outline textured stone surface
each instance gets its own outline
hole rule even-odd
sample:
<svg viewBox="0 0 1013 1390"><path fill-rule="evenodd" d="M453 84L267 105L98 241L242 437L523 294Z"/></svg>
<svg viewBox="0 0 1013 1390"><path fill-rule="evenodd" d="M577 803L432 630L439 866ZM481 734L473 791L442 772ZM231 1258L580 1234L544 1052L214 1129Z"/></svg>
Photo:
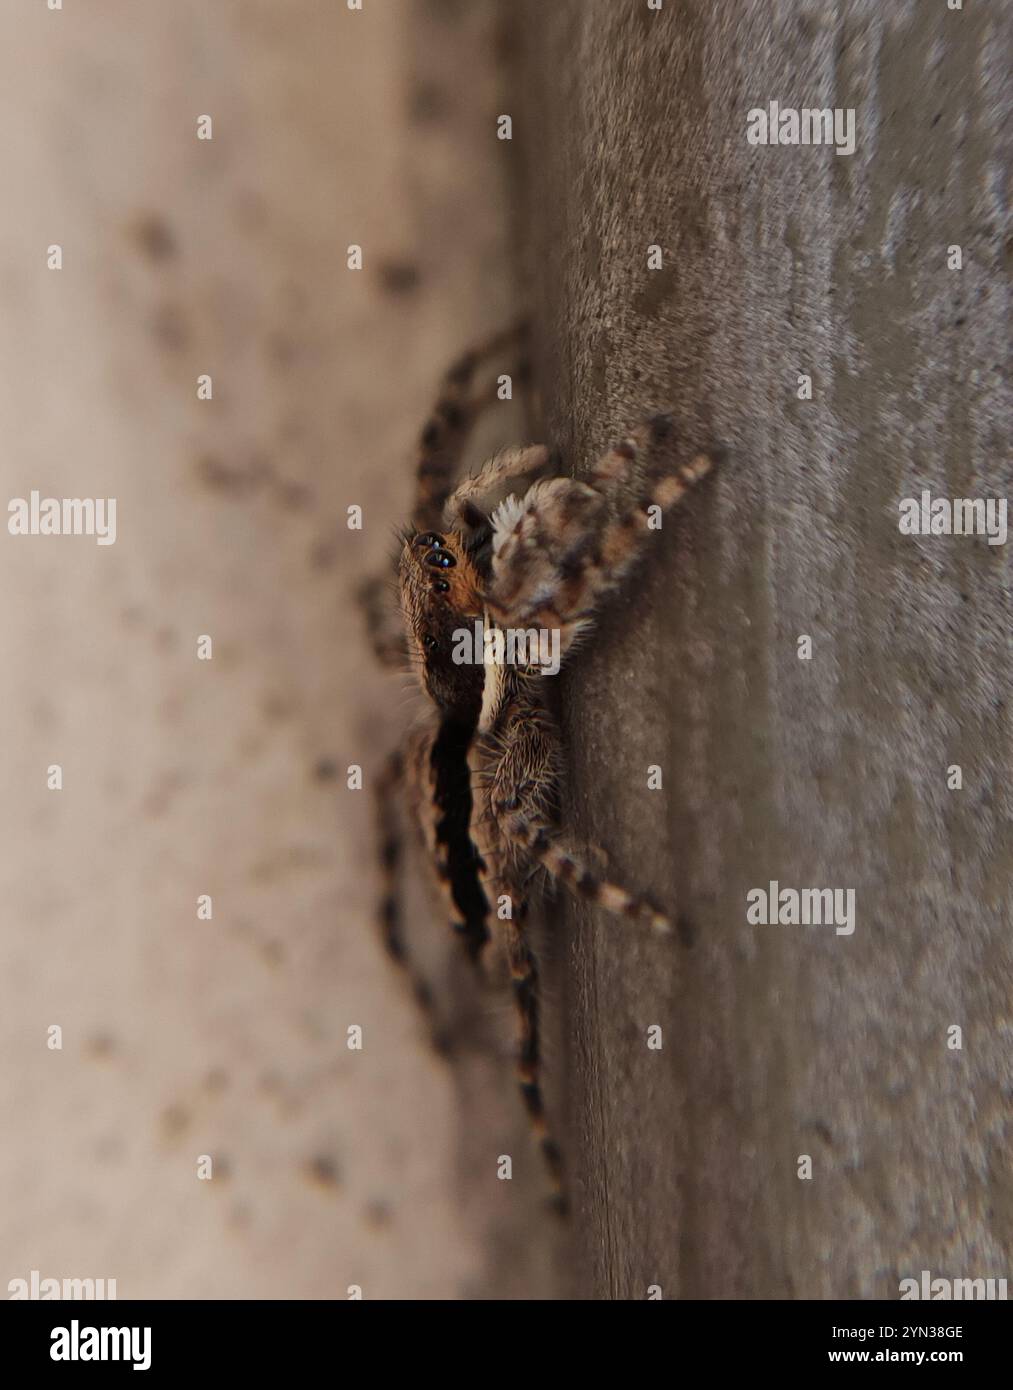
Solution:
<svg viewBox="0 0 1013 1390"><path fill-rule="evenodd" d="M1009 729L1009 548L976 538L900 536L897 502L926 488L945 496L1009 495L1009 398L1004 371L1009 234L1001 199L1010 148L999 128L1011 13L1001 5L901 3L667 2L659 15L634 0L526 0L515 12L512 111L520 196L515 222L539 335L544 430L580 472L625 424L658 407L674 408L687 446L716 438L730 448L728 463L663 534L654 562L564 684L576 822L607 847L617 874L645 885L680 913L679 940L655 945L625 925L582 912L557 929L570 1051L566 1082L583 1211L585 1293L640 1297L656 1282L667 1296L893 1297L906 1274L1009 1275L1013 1261ZM745 112L770 102L857 109L857 152L749 146ZM745 893L774 879L785 885L854 888L858 927L848 938L818 928L746 925ZM664 791L646 791L647 766L664 766ZM663 1024L664 1051L647 1051L645 1029ZM813 400L796 399L798 373L813 375ZM964 271L947 270L946 247L963 246ZM963 791L947 791L948 765L963 766ZM648 245L663 247L664 270L647 271ZM797 1179L797 1155L813 1157L813 1181ZM949 1025L963 1028L963 1051L946 1050ZM812 661L796 658L799 635L812 635Z"/></svg>

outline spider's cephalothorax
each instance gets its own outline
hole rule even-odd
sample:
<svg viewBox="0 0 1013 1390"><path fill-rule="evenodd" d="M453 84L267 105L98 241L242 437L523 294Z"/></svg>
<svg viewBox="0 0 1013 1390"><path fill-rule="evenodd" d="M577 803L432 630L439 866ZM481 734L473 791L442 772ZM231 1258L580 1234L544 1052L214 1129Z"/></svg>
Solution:
<svg viewBox="0 0 1013 1390"><path fill-rule="evenodd" d="M559 458L541 445L507 450L461 481L457 477L461 454L475 415L491 395L472 391L473 375L481 360L519 336L515 330L468 354L447 374L440 399L422 435L414 525L405 533L398 566L404 646L433 710L431 722L392 760L380 786L379 809L387 887L382 913L387 947L411 974L420 1003L430 1008L431 996L405 950L395 887L400 840L389 798L397 786L404 787L445 896L451 920L479 961L493 925L501 936L513 983L520 1033L518 1067L522 1093L553 1175L560 1180L559 1150L548 1135L540 1086L537 966L525 932L529 903L540 877L558 881L578 896L664 934L669 920L645 899L605 879L595 866L598 855L572 846L559 819L564 762L560 732L545 693L549 676L538 655L550 646L562 661L593 625L596 612L632 569L660 520L711 467L712 455L701 453L678 463L670 417L654 415L613 446L582 480L558 475ZM464 658L458 638L477 626L505 641ZM386 656L392 647L378 636L377 651Z"/></svg>
<svg viewBox="0 0 1013 1390"><path fill-rule="evenodd" d="M407 534L398 566L402 611L411 660L422 674L424 689L444 718L475 724L482 701L483 677L481 666L454 661L454 634L462 625L482 618L484 582L462 536L423 530Z"/></svg>

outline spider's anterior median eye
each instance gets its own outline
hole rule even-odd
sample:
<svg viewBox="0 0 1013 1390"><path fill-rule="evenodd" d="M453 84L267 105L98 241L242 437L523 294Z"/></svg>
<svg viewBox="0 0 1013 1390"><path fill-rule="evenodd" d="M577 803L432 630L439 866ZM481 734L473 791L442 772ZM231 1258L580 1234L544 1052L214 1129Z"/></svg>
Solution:
<svg viewBox="0 0 1013 1390"><path fill-rule="evenodd" d="M441 547L444 543L443 538L435 533L424 533L415 537L414 544L418 546L435 547Z"/></svg>

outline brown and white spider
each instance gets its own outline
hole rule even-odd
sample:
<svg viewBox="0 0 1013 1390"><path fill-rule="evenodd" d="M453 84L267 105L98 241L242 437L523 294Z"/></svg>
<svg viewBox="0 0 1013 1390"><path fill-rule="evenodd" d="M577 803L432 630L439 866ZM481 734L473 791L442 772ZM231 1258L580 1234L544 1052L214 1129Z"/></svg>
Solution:
<svg viewBox="0 0 1013 1390"><path fill-rule="evenodd" d="M700 453L681 465L674 461L671 419L656 414L607 451L584 481L558 475L559 458L542 445L508 449L459 482L460 457L477 414L495 393L472 391L475 373L482 361L520 340L524 330L514 328L464 356L447 372L435 409L421 436L413 524L404 532L397 568L405 651L432 706L428 721L391 760L377 788L385 883L381 916L387 950L408 972L422 1007L432 1009L432 997L406 949L396 884L402 843L392 799L404 793L444 892L449 914L477 964L483 960L493 921L509 967L519 1026L518 1070L521 1092L556 1186L561 1189L560 1150L548 1134L539 1074L539 999L537 967L525 926L538 878L558 881L578 896L666 933L669 919L643 898L609 881L594 867L602 852L582 852L569 842L559 818L565 760L550 687L536 646L513 643L514 660L499 659L491 640L461 661L477 622L486 633L545 635L563 659L592 629L595 612L632 570L659 521L712 466L712 454ZM398 646L379 638L377 652L388 660ZM629 497L635 479L642 490Z"/></svg>

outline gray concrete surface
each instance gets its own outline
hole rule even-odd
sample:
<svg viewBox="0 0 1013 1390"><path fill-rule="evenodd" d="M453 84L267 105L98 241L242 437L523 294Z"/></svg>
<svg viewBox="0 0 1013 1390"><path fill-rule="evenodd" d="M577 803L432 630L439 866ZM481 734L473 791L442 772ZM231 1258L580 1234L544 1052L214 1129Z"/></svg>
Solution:
<svg viewBox="0 0 1013 1390"><path fill-rule="evenodd" d="M926 487L943 496L1008 496L1010 399L1006 371L1009 129L1002 130L1011 9L995 3L827 3L667 0L658 14L640 0L521 0L512 27L515 229L539 339L544 435L562 445L578 474L625 424L658 407L674 408L687 446L717 438L730 448L728 463L664 533L654 562L566 681L564 701L573 762L571 814L588 836L604 842L615 868L679 912L679 940L660 945L593 913L568 914L554 923L572 1140L579 1192L582 1291L596 1296L643 1297L654 1283L669 1297L895 1297L906 1274L1009 1276L1013 1271L1013 1096L1010 903L1009 548L966 537L902 538L897 503ZM857 109L857 151L749 146L745 112L770 101ZM854 888L857 930L747 925L745 894L775 878L785 885ZM647 765L664 767L664 790L646 790ZM648 1025L664 1026L663 1051L645 1048ZM813 375L813 400L796 399L798 373ZM964 270L947 270L946 246L963 246ZM647 271L649 244L663 247L664 269ZM948 765L962 765L963 790L947 790ZM812 661L796 658L799 634L813 637ZM949 1025L963 1028L963 1050L947 1050ZM800 1154L812 1156L812 1181L797 1178Z"/></svg>

